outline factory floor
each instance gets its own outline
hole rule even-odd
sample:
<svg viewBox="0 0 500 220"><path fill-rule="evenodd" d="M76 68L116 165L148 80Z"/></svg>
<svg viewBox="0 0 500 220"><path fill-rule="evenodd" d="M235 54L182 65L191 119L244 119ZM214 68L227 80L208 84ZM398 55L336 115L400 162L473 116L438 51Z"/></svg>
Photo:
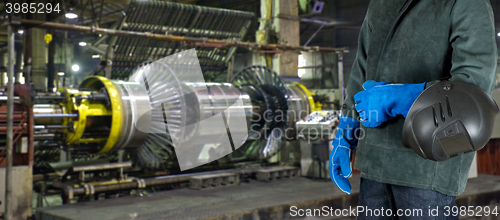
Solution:
<svg viewBox="0 0 500 220"><path fill-rule="evenodd" d="M352 195L347 195L339 191L330 180L316 180L299 177L268 182L253 181L240 183L240 185L212 189L198 190L186 188L147 194L143 197L133 196L87 202L82 202L75 204L36 209L37 219L47 220L108 219L355 219L355 216L345 217L320 216L312 217L304 217L292 216L298 212L290 211L294 205L300 209L321 209L324 205L338 209L355 208L359 191L359 175L355 175L350 180L353 186ZM478 178L470 179L465 192L457 198L457 205L462 206L489 206L492 211L496 207L500 213L500 176L479 175ZM462 217L459 219L500 219L500 215L487 217Z"/></svg>

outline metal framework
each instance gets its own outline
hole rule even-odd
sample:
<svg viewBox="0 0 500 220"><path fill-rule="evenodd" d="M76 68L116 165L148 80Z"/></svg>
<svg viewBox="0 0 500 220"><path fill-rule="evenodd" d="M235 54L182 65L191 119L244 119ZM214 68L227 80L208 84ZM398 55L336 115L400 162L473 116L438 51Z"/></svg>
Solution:
<svg viewBox="0 0 500 220"><path fill-rule="evenodd" d="M236 47L252 49L272 50L295 51L310 51L331 52L346 53L350 51L346 48L337 48L313 46L295 46L279 44L262 44L251 42L233 41L229 40L229 41L204 38L188 37L171 35L157 34L146 32L141 32L117 30L93 27L61 24L59 23L37 21L33 20L21 19L21 25L29 27L31 26L35 26L39 28L50 29L57 29L69 31L94 33L99 34L103 34L113 36L133 37L149 39L153 39L161 41L169 41L191 43L203 43L203 46L208 47L217 47L222 48L234 46Z"/></svg>
<svg viewBox="0 0 500 220"><path fill-rule="evenodd" d="M254 15L253 13L190 5L159 1L132 1L117 29L126 31L143 32L162 35L172 35L185 37L206 38L228 41L240 41L245 35ZM106 76L115 79L126 79L137 66L144 62L158 60L170 55L195 47L200 65L206 76L213 76L225 71L227 62L235 51L236 47L223 48L207 47L202 44L187 45L182 42L168 41L160 41L153 39L141 39L118 36L112 37L108 44L106 56L107 61L112 60L112 63L108 62Z"/></svg>

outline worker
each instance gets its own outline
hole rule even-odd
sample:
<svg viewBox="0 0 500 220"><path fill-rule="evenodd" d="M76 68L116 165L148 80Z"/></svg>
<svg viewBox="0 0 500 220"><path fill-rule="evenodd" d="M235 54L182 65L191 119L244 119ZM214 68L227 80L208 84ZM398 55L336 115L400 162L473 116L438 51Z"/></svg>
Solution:
<svg viewBox="0 0 500 220"><path fill-rule="evenodd" d="M446 80L473 84L490 94L494 88L497 51L493 12L489 0L385 0L383 1L370 1L366 16L360 31L357 53L346 89L346 97L329 161L330 176L335 185L345 193L351 193L351 186L348 179L351 174L350 162L353 150L357 147L354 169L361 170L359 201L360 211L372 209L372 212L358 212L358 219L391 219L395 218L380 214L381 209L402 219L457 219L455 198L464 191L475 152L468 153L440 162L424 159L411 150L402 145L402 129L406 115L415 100L424 89L439 81ZM410 213L398 212L407 209L423 211ZM379 210L379 216L375 216L373 210Z"/></svg>

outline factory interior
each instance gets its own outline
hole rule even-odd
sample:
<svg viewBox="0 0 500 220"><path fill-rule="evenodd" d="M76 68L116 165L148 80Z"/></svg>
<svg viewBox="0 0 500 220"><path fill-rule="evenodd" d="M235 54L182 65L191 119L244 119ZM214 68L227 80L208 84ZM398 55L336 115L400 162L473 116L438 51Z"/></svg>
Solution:
<svg viewBox="0 0 500 220"><path fill-rule="evenodd" d="M291 207L302 209L316 209L326 206L338 209L348 209L358 204L360 172L355 170L351 178L352 194L343 193L331 182L328 163L348 80L356 54L360 29L367 11L370 0L29 0L12 0L0 2L0 191L0 216L4 219L36 219L40 220L79 219L356 219L356 216L321 217L317 216L294 216ZM497 116L493 134L486 147L476 152L465 191L455 199L458 206L488 207L500 211L500 116ZM494 12L498 45L500 46L500 0L490 0ZM497 81L492 97L500 104L500 58L497 60ZM45 13L23 13L22 4L34 4ZM459 219L500 219L494 215L478 217L463 217ZM8 3L20 6L17 13L8 13Z"/></svg>

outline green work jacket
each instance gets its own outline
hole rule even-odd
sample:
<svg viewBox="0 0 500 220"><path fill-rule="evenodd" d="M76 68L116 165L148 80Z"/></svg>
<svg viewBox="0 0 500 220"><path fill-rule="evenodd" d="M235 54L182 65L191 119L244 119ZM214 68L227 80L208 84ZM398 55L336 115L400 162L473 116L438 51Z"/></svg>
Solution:
<svg viewBox="0 0 500 220"><path fill-rule="evenodd" d="M346 88L346 99L342 109L342 115L360 119L354 107L354 95L363 89L362 84L367 80L383 81L391 83L420 83L427 82L426 86L444 79L474 84L491 94L494 87L497 58L497 51L493 12L489 0L372 0L370 4L360 32L357 54ZM442 162L437 162L423 159L410 149L406 148L402 145L402 129L405 118L399 117L374 128L363 127L358 144L354 168L361 171L361 177L385 183L433 190L456 197L464 191L470 167L474 156L474 151Z"/></svg>

